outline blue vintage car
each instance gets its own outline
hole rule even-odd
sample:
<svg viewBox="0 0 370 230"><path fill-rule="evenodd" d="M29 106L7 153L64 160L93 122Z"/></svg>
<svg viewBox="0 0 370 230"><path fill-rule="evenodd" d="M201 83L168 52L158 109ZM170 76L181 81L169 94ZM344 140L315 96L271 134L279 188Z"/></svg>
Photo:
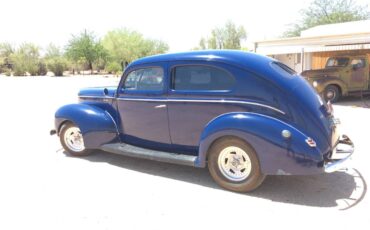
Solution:
<svg viewBox="0 0 370 230"><path fill-rule="evenodd" d="M266 175L304 175L331 172L342 169L354 150L353 144L348 137L337 132L338 120L334 119L331 104L324 104L320 97L306 81L287 66L271 58L241 51L199 51L160 55L142 58L130 64L125 70L118 87L94 88L82 89L79 93L79 103L62 106L55 114L55 129L50 133L57 133L66 152L74 156L88 155L95 149L129 156L198 167L208 167L212 177L221 187L238 192L246 192L257 188L263 181Z"/></svg>

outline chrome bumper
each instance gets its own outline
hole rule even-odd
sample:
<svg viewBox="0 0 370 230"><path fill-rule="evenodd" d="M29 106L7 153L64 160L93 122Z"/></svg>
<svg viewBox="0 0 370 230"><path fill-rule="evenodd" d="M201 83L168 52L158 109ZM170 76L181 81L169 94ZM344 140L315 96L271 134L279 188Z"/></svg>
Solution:
<svg viewBox="0 0 370 230"><path fill-rule="evenodd" d="M324 171L327 173L331 173L342 169L346 169L347 167L348 162L354 152L354 145L352 141L350 140L348 136L344 135L340 138L340 139L329 159L325 162L324 167Z"/></svg>

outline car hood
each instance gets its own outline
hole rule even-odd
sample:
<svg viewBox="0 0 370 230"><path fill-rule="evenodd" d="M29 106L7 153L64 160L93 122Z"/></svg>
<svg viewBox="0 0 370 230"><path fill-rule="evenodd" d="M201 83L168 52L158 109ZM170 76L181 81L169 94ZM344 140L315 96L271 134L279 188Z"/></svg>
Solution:
<svg viewBox="0 0 370 230"><path fill-rule="evenodd" d="M339 72L341 68L325 68L325 69L307 70L302 72L301 75L302 76L305 78L325 77L328 76L334 75Z"/></svg>
<svg viewBox="0 0 370 230"><path fill-rule="evenodd" d="M110 86L106 86L108 87L98 87L84 88L79 91L78 96L81 97L88 97L93 98L91 97L96 97L98 98L107 96L110 97L114 97L116 91L116 87Z"/></svg>

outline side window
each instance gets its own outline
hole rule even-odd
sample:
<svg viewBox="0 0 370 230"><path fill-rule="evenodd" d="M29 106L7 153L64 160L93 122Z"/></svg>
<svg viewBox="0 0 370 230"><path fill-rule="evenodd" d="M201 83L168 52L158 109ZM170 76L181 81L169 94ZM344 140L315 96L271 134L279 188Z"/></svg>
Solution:
<svg viewBox="0 0 370 230"><path fill-rule="evenodd" d="M163 77L164 79L163 69L159 67L150 67L152 68L148 68L138 69L133 71L128 74L123 85L123 89L133 91L137 90L148 91L161 91L163 88Z"/></svg>
<svg viewBox="0 0 370 230"><path fill-rule="evenodd" d="M231 90L234 85L235 81L233 76L227 72L218 68L207 66L180 66L174 68L172 79L172 89L177 90L196 90L201 91Z"/></svg>
<svg viewBox="0 0 370 230"><path fill-rule="evenodd" d="M351 61L351 65L354 66L356 66L358 68L363 68L365 65L365 60L363 59L354 59Z"/></svg>

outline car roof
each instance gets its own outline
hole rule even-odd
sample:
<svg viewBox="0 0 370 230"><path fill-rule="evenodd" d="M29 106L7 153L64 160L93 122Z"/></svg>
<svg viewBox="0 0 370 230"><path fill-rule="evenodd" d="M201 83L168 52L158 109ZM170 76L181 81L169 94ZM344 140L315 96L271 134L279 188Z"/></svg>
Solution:
<svg viewBox="0 0 370 230"><path fill-rule="evenodd" d="M213 61L225 63L230 64L241 67L245 67L252 70L259 66L265 66L265 64L274 60L271 58L257 54L249 52L234 50L203 50L201 51L191 51L187 52L173 53L163 54L145 57L137 60L131 63L129 67L136 65L147 64L158 62L175 61Z"/></svg>
<svg viewBox="0 0 370 230"><path fill-rule="evenodd" d="M279 61L269 57L254 53L235 50L205 50L203 51L194 51L178 53L171 53L152 56L142 58L135 61L130 64L125 71L130 71L134 68L139 67L142 65L149 65L161 62L176 61L211 61L224 63L228 65L232 65L246 70L253 73L254 75L267 80L278 86L284 90L290 90L296 86L291 84L291 78L286 76L285 71L276 70L276 65L272 65L272 63L279 63Z"/></svg>

